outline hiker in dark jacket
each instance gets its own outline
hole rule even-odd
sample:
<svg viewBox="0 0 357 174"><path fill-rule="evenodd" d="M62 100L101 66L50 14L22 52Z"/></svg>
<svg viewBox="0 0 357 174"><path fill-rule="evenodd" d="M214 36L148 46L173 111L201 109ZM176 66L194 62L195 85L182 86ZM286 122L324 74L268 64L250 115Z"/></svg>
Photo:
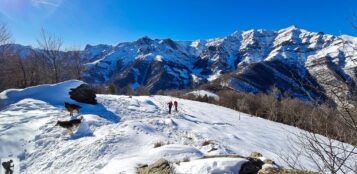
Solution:
<svg viewBox="0 0 357 174"><path fill-rule="evenodd" d="M4 162L3 161L2 165L5 170L5 174L13 174L13 170L11 168L15 167L14 166L14 164L11 165L12 162L13 164L13 160L8 160L10 161Z"/></svg>
<svg viewBox="0 0 357 174"><path fill-rule="evenodd" d="M169 109L169 114L171 114L172 105L173 105L172 101L171 100L168 104L167 102Z"/></svg>
<svg viewBox="0 0 357 174"><path fill-rule="evenodd" d="M176 101L174 101L175 111L178 112L178 108L177 110L178 106L178 102Z"/></svg>

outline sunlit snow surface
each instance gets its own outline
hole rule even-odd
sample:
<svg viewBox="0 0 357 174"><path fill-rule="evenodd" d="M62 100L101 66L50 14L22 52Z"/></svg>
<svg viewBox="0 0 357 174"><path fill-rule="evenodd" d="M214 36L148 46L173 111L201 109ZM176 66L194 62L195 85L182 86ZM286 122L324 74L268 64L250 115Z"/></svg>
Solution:
<svg viewBox="0 0 357 174"><path fill-rule="evenodd" d="M279 155L292 153L290 148L298 145L291 143L294 138L291 133L300 133L300 129L266 120L214 105L164 96L142 96L130 98L128 96L98 95L97 99L100 104L96 106L82 104L84 121L74 135L68 134L65 129L55 126L57 120L69 120L70 116L62 105L63 100L75 103L67 95L69 89L82 83L78 81L69 81L56 85L48 85L33 87L30 94L28 89L22 90L16 90L10 96L11 89L0 94L4 108L0 112L0 157L16 156L21 159L21 173L109 173L135 173L135 167L139 164L150 164L161 158L174 162L187 157L192 161L174 165L177 172L196 173L209 173L229 171L239 171L240 167L245 161L244 159L221 158L202 160L196 159L206 155L229 154L237 154L246 156L253 152L258 152L284 166L284 162L279 159ZM179 106L179 112L169 115L166 102L177 99ZM315 168L311 159L302 157L300 160L304 166L309 169ZM202 142L210 139L213 143L207 146L202 146ZM154 149L154 144L161 141L163 146ZM73 117L79 118L79 114ZM210 152L214 148L219 149Z"/></svg>

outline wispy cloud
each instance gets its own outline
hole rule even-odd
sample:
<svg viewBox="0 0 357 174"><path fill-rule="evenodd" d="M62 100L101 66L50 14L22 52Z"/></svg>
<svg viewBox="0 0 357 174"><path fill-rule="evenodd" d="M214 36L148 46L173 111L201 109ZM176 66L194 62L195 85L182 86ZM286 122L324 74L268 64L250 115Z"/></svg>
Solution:
<svg viewBox="0 0 357 174"><path fill-rule="evenodd" d="M50 15L57 10L57 9L61 4L63 0L31 0L31 4L33 7L38 9L42 11L42 10L46 13L41 13L44 14L45 16L49 16Z"/></svg>
<svg viewBox="0 0 357 174"><path fill-rule="evenodd" d="M62 2L62 0L31 0L32 5L36 7L43 7L53 9L54 7L54 9L58 7Z"/></svg>
<svg viewBox="0 0 357 174"><path fill-rule="evenodd" d="M32 19L37 20L51 16L58 8L62 3L65 0L0 0L0 17L2 17L2 20L6 19L10 20L14 20L27 22Z"/></svg>

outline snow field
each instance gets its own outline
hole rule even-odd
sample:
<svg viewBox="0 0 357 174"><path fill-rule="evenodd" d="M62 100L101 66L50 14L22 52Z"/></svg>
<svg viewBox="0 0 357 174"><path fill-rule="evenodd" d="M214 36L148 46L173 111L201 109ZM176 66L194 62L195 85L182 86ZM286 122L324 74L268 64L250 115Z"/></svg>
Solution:
<svg viewBox="0 0 357 174"><path fill-rule="evenodd" d="M244 163L244 159L232 158L199 159L208 155L219 155L236 154L248 157L252 152L260 152L265 158L274 160L280 165L285 166L284 162L280 160L279 155L291 153L291 147L298 146L290 141L295 138L292 133L304 132L297 128L254 117L215 105L164 96L135 96L131 98L127 96L103 95L97 95L97 99L100 104L95 106L77 103L83 107L83 112L79 114L84 117L84 121L73 135L68 134L65 129L55 126L57 120L67 120L71 119L68 112L64 110L61 99L75 103L65 95L73 85L73 80L52 86L39 87L43 92L48 93L46 98L40 97L44 93L40 92L29 95L20 90L14 98L6 92L0 94L8 104L0 113L0 156L15 156L21 159L21 173L110 173L135 173L135 168L140 164L150 164L161 158L174 162L181 161L185 158L189 158L191 162L184 162L174 165L176 173L217 173L227 171L239 171L240 166ZM168 114L167 101L177 100L179 104L179 113ZM307 169L315 169L313 161L302 156L300 160ZM163 144L159 147L154 148L154 144L159 142ZM62 89L62 91L50 91L53 89ZM211 142L204 145L205 141ZM80 117L76 114L75 119Z"/></svg>

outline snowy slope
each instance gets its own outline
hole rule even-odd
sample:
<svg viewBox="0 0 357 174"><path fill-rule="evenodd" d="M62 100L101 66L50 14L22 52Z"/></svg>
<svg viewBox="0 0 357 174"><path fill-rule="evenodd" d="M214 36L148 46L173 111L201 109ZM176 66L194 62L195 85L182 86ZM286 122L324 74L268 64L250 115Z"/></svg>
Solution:
<svg viewBox="0 0 357 174"><path fill-rule="evenodd" d="M68 89L82 82L76 81L69 81L54 85L44 85L21 90L9 90L0 94L1 98L8 104L0 112L0 156L18 156L21 160L21 172L26 173L117 173L123 172L134 173L138 164L152 163L158 159L163 158L174 161L189 157L192 161L175 167L178 172L208 173L213 172L205 169L214 164L212 171L238 171L245 159L238 159L194 160L205 155L228 154L236 154L247 156L253 152L258 152L284 166L278 155L282 153L291 153L291 146L297 146L288 141L295 138L291 134L302 132L300 129L266 120L214 105L164 96L142 96L130 98L128 96L98 95L99 106L90 106L81 104L85 121L74 135L70 136L64 129L54 126L57 120L66 120L71 118L60 103L64 100L70 100L66 96ZM179 112L169 116L166 103L171 100L177 100L179 104ZM306 168L311 169L315 168L311 159L302 157L301 161ZM201 146L206 139L215 142L207 146ZM154 149L154 143L163 142L163 146ZM214 146L218 150L210 151ZM30 94L28 91L37 91ZM47 97L41 96L48 93Z"/></svg>

